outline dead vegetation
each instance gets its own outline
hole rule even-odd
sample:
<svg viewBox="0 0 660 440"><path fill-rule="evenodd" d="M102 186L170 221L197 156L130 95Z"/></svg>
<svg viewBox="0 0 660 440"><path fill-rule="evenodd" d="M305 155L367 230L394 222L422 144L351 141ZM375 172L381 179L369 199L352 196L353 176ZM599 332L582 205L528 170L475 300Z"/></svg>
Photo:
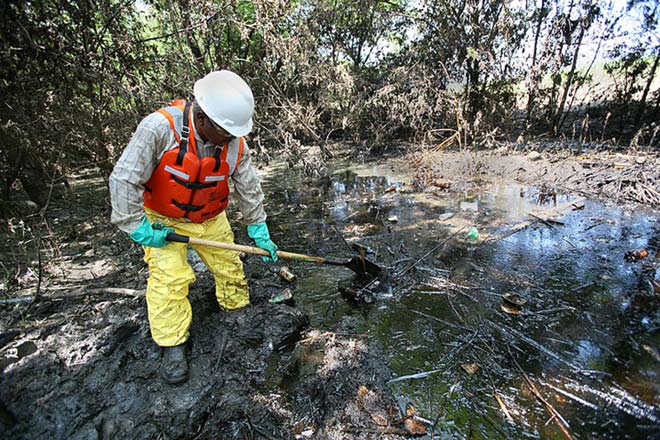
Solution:
<svg viewBox="0 0 660 440"><path fill-rule="evenodd" d="M402 214L388 215L407 191L436 195L465 194L466 210L476 207L475 195L490 178L511 179L538 189L537 201L546 208L568 193L638 209L660 206L658 147L660 98L654 84L659 59L656 41L647 37L657 31L657 9L650 8L638 34L617 49L604 81L597 78L593 63L584 71L575 64L586 43L620 36L617 22L599 2L540 1L521 9L509 2L274 1L232 2L201 1L191 10L187 2L84 2L48 0L39 2L9 2L2 6L2 115L0 119L0 195L2 214L0 282L2 377L0 412L1 433L36 438L184 437L205 438L405 438L419 434L443 435L452 422L444 416L469 409L496 437L513 438L511 427L535 424L567 438L580 426L567 426L563 405L568 400L580 409L616 408L651 434L659 422L654 384L621 379L621 384L603 384L558 347L570 346L572 339L556 337L563 313L573 313L577 307L566 298L542 307L527 292L540 287L539 277L473 265L464 270L476 277L528 289L516 298L453 278L452 262L470 253L474 244L452 239L473 229L460 225L447 237L445 228L468 221L449 211L420 225L406 225ZM140 118L176 97L189 97L192 83L205 72L228 67L246 77L257 95L256 128L249 142L261 164L280 160L312 177L326 177L333 159L359 160L408 153L403 162L414 169L414 178L402 189L390 184L388 203L372 204L371 192L341 226L341 234L383 240L378 257L391 262L402 293L422 277L428 292L447 305L441 314L410 307L404 318L419 319L444 355L392 384L443 377L441 402L396 408L384 387L389 371L380 354L350 316L330 329L304 335L298 352L281 372L282 382L301 380L290 395L262 391L272 350L305 327L305 315L262 297L254 309L232 318L213 309L203 282L194 288L195 305L202 312L195 328L201 342L192 348L200 379L184 394L155 385L157 352L151 347L141 293L146 279L138 248L110 226L105 178ZM486 246L531 228L562 229L545 211L536 210L504 231L478 230ZM658 292L654 247L626 249L624 262L638 265L640 291ZM657 348L621 318L622 346L634 341L635 355L658 359ZM378 304L384 283L379 281L345 290L359 306ZM568 376L545 376L528 370L527 352L568 369ZM469 306L483 303L504 316L477 321ZM438 234L427 248L401 237L416 237L418 227ZM573 287L570 296L598 294L602 279ZM253 267L254 281L270 294L276 282ZM555 340L536 338L525 330L547 325ZM485 403L460 387L474 385L491 393ZM320 190L306 203L327 214ZM611 421L597 420L604 433L622 434ZM287 212L306 211L306 205L285 199ZM583 234L611 224L607 218L584 227ZM652 2L635 1L630 8L653 6ZM532 56L516 57L532 43ZM611 248L596 257L604 265ZM569 236L562 243L578 248Z"/></svg>

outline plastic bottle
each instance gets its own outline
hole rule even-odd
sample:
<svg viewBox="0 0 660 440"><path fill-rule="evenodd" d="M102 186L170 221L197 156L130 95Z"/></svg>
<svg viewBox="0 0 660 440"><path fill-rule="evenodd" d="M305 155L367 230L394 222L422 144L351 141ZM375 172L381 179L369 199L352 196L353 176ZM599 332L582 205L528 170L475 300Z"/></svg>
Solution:
<svg viewBox="0 0 660 440"><path fill-rule="evenodd" d="M472 226L468 231L466 237L469 241L473 242L477 241L479 237L479 233L477 228L474 226Z"/></svg>

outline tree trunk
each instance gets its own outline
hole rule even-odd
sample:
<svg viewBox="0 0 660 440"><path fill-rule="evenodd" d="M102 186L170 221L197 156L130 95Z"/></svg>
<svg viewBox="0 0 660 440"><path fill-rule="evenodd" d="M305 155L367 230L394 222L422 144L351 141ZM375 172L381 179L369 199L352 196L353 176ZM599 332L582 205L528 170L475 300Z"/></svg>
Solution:
<svg viewBox="0 0 660 440"><path fill-rule="evenodd" d="M526 118L527 123L529 124L535 102L536 94L539 81L539 76L536 70L538 51L538 42L540 35L542 24L546 16L545 12L545 0L541 0L541 4L539 10L539 14L535 29L533 49L530 70L530 78L528 84L528 96Z"/></svg>
<svg viewBox="0 0 660 440"><path fill-rule="evenodd" d="M580 34L576 42L576 47L573 56L571 68L568 74L567 79L561 100L556 110L553 120L553 133L557 136L561 127L560 120L562 123L564 119L562 118L567 97L575 75L576 70L576 66L581 45L586 29L583 22L580 26Z"/></svg>
<svg viewBox="0 0 660 440"><path fill-rule="evenodd" d="M639 107L634 121L634 125L638 126L642 118L644 112L646 108L646 100L652 83L654 79L655 75L660 59L660 46L656 50L656 56L648 76L646 84L642 95L640 99Z"/></svg>

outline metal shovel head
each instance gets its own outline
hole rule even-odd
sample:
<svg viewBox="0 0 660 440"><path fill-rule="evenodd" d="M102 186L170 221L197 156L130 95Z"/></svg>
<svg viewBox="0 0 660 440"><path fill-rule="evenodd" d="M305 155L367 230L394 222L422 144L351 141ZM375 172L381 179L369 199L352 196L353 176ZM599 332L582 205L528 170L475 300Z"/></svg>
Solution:
<svg viewBox="0 0 660 440"><path fill-rule="evenodd" d="M370 261L364 258L357 256L352 258L348 261L343 264L346 267L350 269L359 275L369 275L375 277L379 277L383 271L381 267Z"/></svg>
<svg viewBox="0 0 660 440"><path fill-rule="evenodd" d="M324 264L339 266L343 266L362 276L380 277L385 271L379 266L362 257L356 256L347 261L341 261L326 259L322 260Z"/></svg>

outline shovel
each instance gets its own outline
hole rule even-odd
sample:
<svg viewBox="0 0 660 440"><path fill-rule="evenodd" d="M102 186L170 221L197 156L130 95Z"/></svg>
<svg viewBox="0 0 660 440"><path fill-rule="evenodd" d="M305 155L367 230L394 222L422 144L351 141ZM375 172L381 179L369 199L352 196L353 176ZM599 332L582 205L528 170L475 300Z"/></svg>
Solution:
<svg viewBox="0 0 660 440"><path fill-rule="evenodd" d="M365 258L356 256L347 261L340 261L332 260L321 257L283 251L278 250L276 253L278 257L286 259L293 260L338 266L343 266L362 276L368 275L374 277L378 277L385 272L381 267L370 261ZM216 241L191 237L174 233L169 233L166 238L170 242L188 243L194 245L199 245L208 246L245 253L266 256L271 256L267 250L256 247Z"/></svg>

